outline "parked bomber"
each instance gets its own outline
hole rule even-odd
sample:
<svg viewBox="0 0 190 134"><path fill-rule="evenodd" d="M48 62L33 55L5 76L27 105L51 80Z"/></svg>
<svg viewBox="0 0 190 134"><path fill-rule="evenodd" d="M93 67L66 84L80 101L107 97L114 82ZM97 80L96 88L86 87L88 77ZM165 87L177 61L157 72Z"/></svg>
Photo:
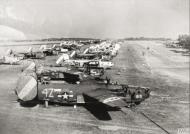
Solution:
<svg viewBox="0 0 190 134"><path fill-rule="evenodd" d="M13 65L14 63L14 65L20 63L18 62L22 59L21 58L14 55L12 50L10 48L8 51L7 49L6 55L0 57L0 64L9 64Z"/></svg>
<svg viewBox="0 0 190 134"><path fill-rule="evenodd" d="M56 63L57 65L61 65L62 63L67 64L74 66L78 68L84 68L85 66L85 64L96 64L98 68L99 67L106 69L109 69L114 66L113 62L109 61L107 61L96 59L92 60L88 59L69 59L73 57L72 56L67 54L63 54L57 59Z"/></svg>
<svg viewBox="0 0 190 134"><path fill-rule="evenodd" d="M56 51L56 46L55 43L52 47L45 45L41 45L40 50L41 51L42 51L45 56L57 55L58 53L58 51Z"/></svg>
<svg viewBox="0 0 190 134"><path fill-rule="evenodd" d="M42 45L40 48L40 52L41 50L46 56L57 55L60 53L66 53L70 51L67 49L62 48L62 46L54 44L53 46Z"/></svg>
<svg viewBox="0 0 190 134"><path fill-rule="evenodd" d="M0 64L7 64L14 65L19 63L20 59L18 57L8 56L2 56L0 59Z"/></svg>
<svg viewBox="0 0 190 134"><path fill-rule="evenodd" d="M17 54L19 55L23 55L23 59L41 59L45 58L45 56L43 52L39 51L33 52L32 47L30 47L27 52L22 52Z"/></svg>
<svg viewBox="0 0 190 134"><path fill-rule="evenodd" d="M73 41L62 41L64 42L60 43L60 48L65 49L67 49L68 51L77 50L75 49L79 49L84 45L79 42Z"/></svg>
<svg viewBox="0 0 190 134"><path fill-rule="evenodd" d="M47 45L41 45L40 50L41 51L47 56L52 55L58 55L60 53L68 53L70 51L76 50L80 48L81 47L83 46L80 44L76 44L75 42L75 44L67 42L62 42L64 43L60 43L60 45L56 44L52 45L53 46Z"/></svg>
<svg viewBox="0 0 190 134"><path fill-rule="evenodd" d="M95 60L100 59L104 59L102 58L109 55L109 53L105 53L101 52L103 53L97 52L91 53L88 48L86 49L85 49L83 53L78 53L76 52L74 56L73 54L73 58L76 59L88 59L90 60L97 59ZM111 59L110 57L109 60Z"/></svg>
<svg viewBox="0 0 190 134"><path fill-rule="evenodd" d="M71 70L70 68L62 67L52 67L42 66L40 67L38 68L40 69L36 69L37 80L40 82L44 83L48 83L52 80L63 81L69 83L76 84L76 83L81 81L83 78L83 73L77 70Z"/></svg>
<svg viewBox="0 0 190 134"><path fill-rule="evenodd" d="M15 92L18 97L18 99L21 104L25 104L33 102L34 103L39 103L44 102L46 108L48 106L49 102L58 104L75 105L81 105L90 110L89 107L96 106L100 106L112 108L118 108L124 106L131 107L139 104L150 96L150 89L146 87L141 87L111 83L109 79L98 80L91 78L84 79L79 83L72 84L74 83L64 82L71 77L65 77L65 74L57 74L57 77L61 76L64 80L64 81L56 79L49 79L45 82L40 81L35 71L31 71L27 70L22 73L19 79L16 87Z"/></svg>

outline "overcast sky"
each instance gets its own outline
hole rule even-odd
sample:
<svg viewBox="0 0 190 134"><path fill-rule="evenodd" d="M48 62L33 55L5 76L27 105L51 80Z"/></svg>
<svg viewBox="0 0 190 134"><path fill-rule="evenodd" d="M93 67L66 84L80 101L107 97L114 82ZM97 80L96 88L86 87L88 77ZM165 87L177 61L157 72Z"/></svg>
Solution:
<svg viewBox="0 0 190 134"><path fill-rule="evenodd" d="M0 39L29 39L53 37L81 37L104 38L115 38L136 37L140 36L151 37L165 37L176 38L180 34L189 34L189 0L0 0Z"/></svg>

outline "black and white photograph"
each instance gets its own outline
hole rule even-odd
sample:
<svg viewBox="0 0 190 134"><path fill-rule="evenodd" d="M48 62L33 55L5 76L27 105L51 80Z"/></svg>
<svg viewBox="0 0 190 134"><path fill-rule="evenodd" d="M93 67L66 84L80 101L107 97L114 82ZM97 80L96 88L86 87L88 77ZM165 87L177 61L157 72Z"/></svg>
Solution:
<svg viewBox="0 0 190 134"><path fill-rule="evenodd" d="M190 74L190 29L189 25L190 13L190 0L0 0L0 134L190 134L190 96L189 92L190 84L189 80Z"/></svg>

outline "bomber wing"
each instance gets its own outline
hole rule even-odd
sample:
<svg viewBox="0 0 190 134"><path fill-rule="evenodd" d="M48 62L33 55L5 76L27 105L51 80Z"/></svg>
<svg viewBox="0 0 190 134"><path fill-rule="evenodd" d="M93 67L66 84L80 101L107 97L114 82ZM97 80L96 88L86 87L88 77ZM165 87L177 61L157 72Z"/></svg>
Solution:
<svg viewBox="0 0 190 134"><path fill-rule="evenodd" d="M126 102L124 100L125 97L121 95L119 95L116 93L114 93L107 89L102 88L98 88L98 89L85 93L83 93L85 103L90 103L88 104L94 103L98 103L96 104L100 103L106 106L111 107L119 107L126 106Z"/></svg>
<svg viewBox="0 0 190 134"><path fill-rule="evenodd" d="M123 100L121 96L114 95L110 92L105 90L106 89L96 89L98 90L91 91L87 93L83 93L83 95L85 103L84 107L92 114L98 119L101 120L110 120L112 119L108 112L111 111L119 111L121 106L125 106L126 104Z"/></svg>

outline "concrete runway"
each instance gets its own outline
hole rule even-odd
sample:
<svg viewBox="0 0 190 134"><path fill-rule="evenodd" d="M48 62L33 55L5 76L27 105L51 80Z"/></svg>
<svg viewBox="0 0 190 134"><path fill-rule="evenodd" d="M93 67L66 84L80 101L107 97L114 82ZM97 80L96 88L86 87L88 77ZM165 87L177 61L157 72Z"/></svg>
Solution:
<svg viewBox="0 0 190 134"><path fill-rule="evenodd" d="M20 65L11 66L7 65L0 65L0 133L5 134L22 134L29 133L27 134L44 133L49 134L54 133L67 134L96 133L94 134L103 133L116 133L120 134L133 133L138 134L145 133L143 134L152 133L178 133L179 131L188 132L189 120L189 101L188 97L189 91L188 83L185 81L177 79L169 75L164 74L160 71L155 70L152 66L153 65L148 63L146 55L142 55L143 51L150 57L155 55L150 53L138 42L126 42L120 46L121 48L118 55L113 61L115 65L113 69L108 71L108 75L115 81L117 80L120 83L124 83L142 86L149 86L152 90L152 96L144 102L133 109L129 109L124 107L119 111L109 111L112 120L105 121L99 120L91 114L88 110L83 107L78 107L75 109L71 106L51 106L47 109L42 106L44 105L37 105L33 107L22 107L16 101L16 97L13 91L16 85L16 82L22 66ZM161 55L164 48L166 55L176 54L168 48L161 47L149 47ZM187 68L187 65L184 60L184 64L180 64L182 68ZM165 62L168 60L158 56L156 57ZM169 67L175 68L175 64L168 64ZM3 47L1 50L2 52L5 47ZM178 75L184 74L182 72ZM142 43L149 44L144 42Z"/></svg>

